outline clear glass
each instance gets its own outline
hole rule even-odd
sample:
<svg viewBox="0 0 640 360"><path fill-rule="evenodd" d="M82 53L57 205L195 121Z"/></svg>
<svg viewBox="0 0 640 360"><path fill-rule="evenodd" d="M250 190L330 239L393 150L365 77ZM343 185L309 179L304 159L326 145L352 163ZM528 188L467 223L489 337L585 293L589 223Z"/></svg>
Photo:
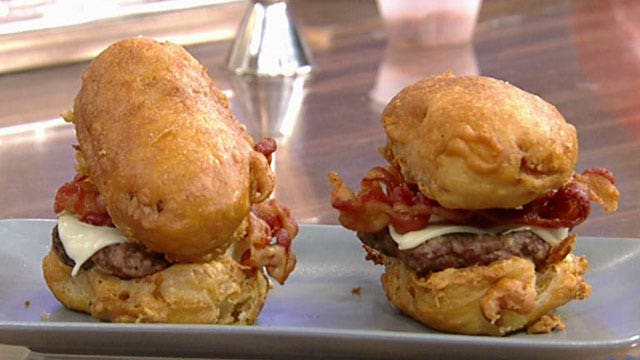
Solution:
<svg viewBox="0 0 640 360"><path fill-rule="evenodd" d="M468 42L472 39L478 14L482 0L378 0L378 8L387 28L390 41L400 45L416 45L433 46L445 44L456 44Z"/></svg>

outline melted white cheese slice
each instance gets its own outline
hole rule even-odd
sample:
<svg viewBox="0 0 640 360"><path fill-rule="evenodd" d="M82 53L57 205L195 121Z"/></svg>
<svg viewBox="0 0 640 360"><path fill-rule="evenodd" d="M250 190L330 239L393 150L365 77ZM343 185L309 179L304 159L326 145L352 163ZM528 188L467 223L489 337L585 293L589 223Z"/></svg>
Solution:
<svg viewBox="0 0 640 360"><path fill-rule="evenodd" d="M491 228L481 228L470 226L435 224L431 224L423 229L402 234L397 233L391 224L388 229L392 238L397 244L400 250L405 250L414 248L425 242L443 235L458 233L485 234L506 234L521 231L531 231L553 246L557 244L568 236L569 228L558 228L556 229L525 225L508 225Z"/></svg>
<svg viewBox="0 0 640 360"><path fill-rule="evenodd" d="M77 216L67 213L63 213L59 215L57 220L59 237L68 256L75 261L75 265L72 271L72 276L76 275L83 264L94 254L101 249L114 244L123 243L129 241L121 232L115 228L103 226L96 226L81 222Z"/></svg>

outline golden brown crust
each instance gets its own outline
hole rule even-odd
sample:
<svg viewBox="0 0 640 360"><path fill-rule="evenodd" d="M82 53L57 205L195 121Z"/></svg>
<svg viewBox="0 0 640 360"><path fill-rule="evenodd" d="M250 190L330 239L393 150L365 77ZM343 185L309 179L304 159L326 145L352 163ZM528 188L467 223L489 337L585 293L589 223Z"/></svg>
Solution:
<svg viewBox="0 0 640 360"><path fill-rule="evenodd" d="M449 73L425 79L407 87L392 99L383 112L382 121L388 136L388 143L383 153L391 163L398 167L407 180L418 184L421 192L448 208L480 209L485 208L513 208L531 201L568 182L572 176L577 159L578 146L575 128L566 122L554 106L535 96L505 82L486 77L470 76L457 77Z"/></svg>
<svg viewBox="0 0 640 360"><path fill-rule="evenodd" d="M181 47L167 42L161 43L149 39L133 38L115 43L93 60L82 76L82 87L75 101L73 118L81 153L90 176L102 194L114 224L129 237L136 239L152 250L166 254L168 258L178 261L200 261L224 253L241 223L248 215L251 203L267 197L272 192L274 180L265 158L253 150L253 141L231 112L227 99L214 85L203 67Z"/></svg>
<svg viewBox="0 0 640 360"><path fill-rule="evenodd" d="M70 275L72 269L60 261L54 252L50 252L43 260L43 270L45 281L57 299L69 309L85 312L100 320L115 322L201 323L206 324L251 324L257 319L271 285L259 270L248 270L229 258L197 264L176 264L166 269L146 277L130 280L125 280L112 276L103 275L93 270L81 270L75 278Z"/></svg>
<svg viewBox="0 0 640 360"><path fill-rule="evenodd" d="M532 262L518 257L497 261L485 266L475 266L459 269L447 269L424 278L419 278L401 262L394 258L386 258L385 263L386 271L381 278L384 289L391 303L404 313L437 330L454 333L481 335L501 335L531 326L558 307L574 299L584 299L590 295L590 287L582 278L588 267L587 259L570 254L562 261L552 266L543 273L536 273ZM560 326L558 322L547 322L537 324L533 330L539 332L546 330L550 331Z"/></svg>

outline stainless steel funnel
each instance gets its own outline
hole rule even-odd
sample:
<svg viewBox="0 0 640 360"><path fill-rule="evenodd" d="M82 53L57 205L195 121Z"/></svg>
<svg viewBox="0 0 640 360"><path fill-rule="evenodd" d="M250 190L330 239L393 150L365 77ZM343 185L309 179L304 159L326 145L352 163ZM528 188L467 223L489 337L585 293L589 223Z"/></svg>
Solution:
<svg viewBox="0 0 640 360"><path fill-rule="evenodd" d="M311 69L309 57L288 11L286 0L251 0L230 50L227 62L227 67L237 74L243 75L247 74L265 76L288 76L304 74L308 73Z"/></svg>
<svg viewBox="0 0 640 360"><path fill-rule="evenodd" d="M236 113L246 126L249 133L256 139L267 137L274 138L280 144L285 144L290 137L294 135L303 106L305 95L305 83L308 76L294 76L264 77L254 76L235 76L231 79L238 106Z"/></svg>

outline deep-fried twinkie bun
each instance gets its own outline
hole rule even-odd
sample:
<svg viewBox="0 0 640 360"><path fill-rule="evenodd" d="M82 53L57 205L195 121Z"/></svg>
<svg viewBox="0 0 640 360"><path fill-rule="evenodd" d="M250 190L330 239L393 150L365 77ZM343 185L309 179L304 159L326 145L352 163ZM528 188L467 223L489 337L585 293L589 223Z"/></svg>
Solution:
<svg viewBox="0 0 640 360"><path fill-rule="evenodd" d="M89 176L99 189L113 222L127 237L135 239L153 251L159 252L176 261L196 261L222 254L241 231L240 226L250 211L251 203L265 199L272 192L274 180L265 157L253 150L254 142L231 112L227 99L214 85L205 68L180 46L167 42L163 43L143 38L133 38L117 42L109 47L93 60L82 76L82 87L75 101L72 119L76 128L79 149Z"/></svg>
<svg viewBox="0 0 640 360"><path fill-rule="evenodd" d="M577 160L578 146L575 128L566 122L553 105L504 81L480 76L455 76L449 73L427 78L405 88L390 101L382 116L382 122L389 138L384 152L389 161L398 167L407 181L417 183L421 192L448 208L476 209L517 207L542 196L568 182L572 177Z"/></svg>

